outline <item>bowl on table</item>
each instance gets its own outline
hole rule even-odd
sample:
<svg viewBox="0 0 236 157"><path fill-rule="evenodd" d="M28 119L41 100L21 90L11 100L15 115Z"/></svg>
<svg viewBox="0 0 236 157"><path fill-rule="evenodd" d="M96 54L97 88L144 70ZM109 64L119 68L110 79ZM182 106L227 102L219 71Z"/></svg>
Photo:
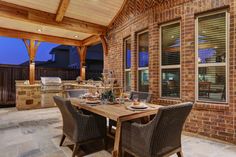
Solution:
<svg viewBox="0 0 236 157"><path fill-rule="evenodd" d="M99 99L96 97L87 97L85 102L87 103L85 104L99 104L101 102L100 99Z"/></svg>

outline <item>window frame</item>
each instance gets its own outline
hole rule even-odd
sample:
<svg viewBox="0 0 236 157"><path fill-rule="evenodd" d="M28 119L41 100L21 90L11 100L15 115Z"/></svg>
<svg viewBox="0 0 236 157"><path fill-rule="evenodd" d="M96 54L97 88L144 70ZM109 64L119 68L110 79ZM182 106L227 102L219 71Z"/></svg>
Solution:
<svg viewBox="0 0 236 157"><path fill-rule="evenodd" d="M230 22L230 15L228 11L226 10L220 10L222 11L218 11L202 14L204 15L200 15L196 16L195 21L195 102L218 103L216 104L228 104L229 100L229 90L228 86L229 82L229 38L230 34L229 30ZM199 64L198 61L198 32L198 22L199 18L215 15L220 14L222 13L225 13L226 23L226 35L225 42L226 46L225 53L226 59L224 63L205 63ZM224 66L225 68L225 92L226 96L225 97L225 101L203 100L199 99L199 68L202 67L216 67L218 66Z"/></svg>
<svg viewBox="0 0 236 157"><path fill-rule="evenodd" d="M126 58L127 60L126 56L127 50L126 52L127 48L127 44L126 44L128 40L131 40L131 36L129 36L123 39L123 45L124 43L123 48L124 48L123 55L124 60L123 67L124 73L123 71L124 75L124 86L123 86L125 90L123 91L128 91L126 88L127 79L126 78L126 72L131 72L132 65L131 63L131 67L127 69L126 66ZM131 53L131 57L132 59L132 55ZM132 75L131 76L132 78ZM131 92L131 89L130 90Z"/></svg>
<svg viewBox="0 0 236 157"><path fill-rule="evenodd" d="M137 54L136 52L137 58L137 65L136 63L137 67L137 73L136 71L137 81L136 79L137 83L136 81L137 87L137 91L141 91L139 89L139 71L144 70L148 70L148 76L149 74L149 64L148 62L148 67L139 67L139 36L143 34L148 33L148 58L150 62L149 49L150 49L149 44L149 31L150 30L146 29L142 31L141 31L136 34L137 40L136 38L137 48L137 52L136 50ZM148 86L150 85L149 83ZM149 93L149 88L148 91Z"/></svg>
<svg viewBox="0 0 236 157"><path fill-rule="evenodd" d="M160 98L167 99L172 99L177 100L181 99L182 93L181 95L182 87L182 77L181 79L182 73L181 62L182 58L181 56L182 52L181 54L182 44L181 25L181 21L179 20L170 22L160 25L159 38L160 39L159 46L159 68L160 66L159 71L159 75L160 73L159 80L159 94ZM180 63L176 65L162 65L162 31L163 27L171 25L173 25L174 24L179 24L180 30L180 53L179 51L180 55ZM179 75L180 81L180 86L179 97L163 96L162 95L162 70L164 69L179 69L180 77Z"/></svg>

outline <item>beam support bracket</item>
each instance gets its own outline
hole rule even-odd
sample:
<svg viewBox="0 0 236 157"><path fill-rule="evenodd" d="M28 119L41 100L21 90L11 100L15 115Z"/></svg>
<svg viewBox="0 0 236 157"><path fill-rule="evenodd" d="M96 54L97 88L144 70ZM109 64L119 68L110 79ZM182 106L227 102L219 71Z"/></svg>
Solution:
<svg viewBox="0 0 236 157"><path fill-rule="evenodd" d="M34 84L35 82L35 59L36 53L40 44L40 42L39 41L28 39L30 40L24 39L23 40L23 41L27 49L29 57L29 82L30 84Z"/></svg>
<svg viewBox="0 0 236 157"><path fill-rule="evenodd" d="M86 70L85 72L86 68L85 70L86 58L87 50L87 46L80 46L82 47L77 47L77 51L80 59L80 75L82 80L85 80L86 78Z"/></svg>

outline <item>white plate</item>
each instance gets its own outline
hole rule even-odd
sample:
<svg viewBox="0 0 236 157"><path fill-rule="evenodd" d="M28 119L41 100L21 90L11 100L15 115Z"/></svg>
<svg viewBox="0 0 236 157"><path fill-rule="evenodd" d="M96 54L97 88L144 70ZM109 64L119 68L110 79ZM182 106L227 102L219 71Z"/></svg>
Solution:
<svg viewBox="0 0 236 157"><path fill-rule="evenodd" d="M138 109L144 109L148 108L148 105L144 104L146 103L141 103L138 105L134 105L133 102L130 106L131 108Z"/></svg>
<svg viewBox="0 0 236 157"><path fill-rule="evenodd" d="M86 101L86 104L99 104L101 102L98 100L96 101Z"/></svg>

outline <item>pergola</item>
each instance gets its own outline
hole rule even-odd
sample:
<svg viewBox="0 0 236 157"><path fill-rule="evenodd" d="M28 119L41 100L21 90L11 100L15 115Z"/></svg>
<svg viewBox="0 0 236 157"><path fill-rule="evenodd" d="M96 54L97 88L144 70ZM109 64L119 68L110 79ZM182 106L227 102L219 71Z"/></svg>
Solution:
<svg viewBox="0 0 236 157"><path fill-rule="evenodd" d="M39 46L40 42L50 42L67 45L75 46L77 47L80 59L80 69L82 72L82 68L85 62L87 46L100 42L102 42L104 54L108 54L108 50L105 36L107 28L109 28L125 4L126 0L104 0L100 1L96 0L40 0L35 1L31 0L0 0L0 36L3 36L23 39L24 42L28 51L30 64L29 69L29 78L30 84L34 84L35 78L35 66L34 62L38 46ZM84 73L82 77L84 80Z"/></svg>

